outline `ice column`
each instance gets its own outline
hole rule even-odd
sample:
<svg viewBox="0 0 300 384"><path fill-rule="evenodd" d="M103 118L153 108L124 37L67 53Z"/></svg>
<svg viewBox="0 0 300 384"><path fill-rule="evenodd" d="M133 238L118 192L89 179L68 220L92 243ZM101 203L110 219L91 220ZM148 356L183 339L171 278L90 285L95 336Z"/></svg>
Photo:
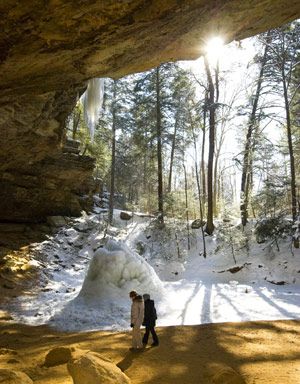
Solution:
<svg viewBox="0 0 300 384"><path fill-rule="evenodd" d="M86 92L82 96L83 100L85 121L89 129L91 139L93 142L94 138L95 127L99 118L102 107L103 102L104 88L104 78L94 78L89 80Z"/></svg>

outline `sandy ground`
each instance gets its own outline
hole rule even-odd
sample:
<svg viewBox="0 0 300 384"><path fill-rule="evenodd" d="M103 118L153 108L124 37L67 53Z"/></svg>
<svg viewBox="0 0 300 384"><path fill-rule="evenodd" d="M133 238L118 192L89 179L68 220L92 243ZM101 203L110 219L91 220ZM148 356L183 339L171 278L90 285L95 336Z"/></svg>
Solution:
<svg viewBox="0 0 300 384"><path fill-rule="evenodd" d="M12 323L10 314L0 310L0 368L23 371L29 375L35 384L72 384L72 379L69 375L65 364L49 368L43 366L48 351L59 346L70 346L81 349L94 351L118 365L131 380L133 384L208 384L213 383L213 377L217 371L223 367L230 367L242 376L246 384L300 384L300 320L208 324L196 326L182 326L157 328L160 341L159 347L148 347L142 352L137 353L129 351L131 340L130 332L113 333L109 332L64 333L56 331L46 326L35 327ZM25 241L22 248L19 243L14 249L9 244L1 247L1 256L6 255L0 263L0 307L21 294L30 294L32 286L40 283L36 269L27 267L28 261L33 258L30 250ZM234 383L229 381L222 381L221 384ZM7 242L7 235L1 243Z"/></svg>
<svg viewBox="0 0 300 384"><path fill-rule="evenodd" d="M65 364L49 368L43 366L47 352L56 346L70 346L86 350L94 351L109 359L123 370L134 384L158 384L167 384L213 383L212 378L219 367L229 366L241 375L247 384L257 383L262 384L295 384L300 383L300 321L270 321L210 324L205 325L169 327L158 328L160 347L148 347L142 352L129 352L131 337L130 333L91 332L87 333L60 333L45 326L31 327L0 320L0 362L1 368L20 370L28 374L36 384L72 384L72 379L69 375ZM1 318L6 319L3 312Z"/></svg>

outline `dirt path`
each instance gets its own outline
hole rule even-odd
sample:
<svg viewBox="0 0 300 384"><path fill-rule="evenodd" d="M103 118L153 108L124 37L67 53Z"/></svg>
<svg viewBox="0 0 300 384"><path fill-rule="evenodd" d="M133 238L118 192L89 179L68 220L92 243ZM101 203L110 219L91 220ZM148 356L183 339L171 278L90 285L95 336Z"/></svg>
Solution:
<svg viewBox="0 0 300 384"><path fill-rule="evenodd" d="M92 350L116 363L130 378L133 384L190 384L199 383L208 384L213 382L212 378L218 369L229 366L241 375L247 384L300 384L300 321L269 321L213 324L193 326L157 328L160 339L160 346L153 348L148 347L144 352L135 353L128 350L130 346L130 333L95 332L85 333L58 333L45 326L33 327L15 324L4 321L0 321L0 362L1 368L25 371L36 384L72 384L72 380L67 371L66 364L50 368L42 367L47 352L55 346L73 346L81 349Z"/></svg>

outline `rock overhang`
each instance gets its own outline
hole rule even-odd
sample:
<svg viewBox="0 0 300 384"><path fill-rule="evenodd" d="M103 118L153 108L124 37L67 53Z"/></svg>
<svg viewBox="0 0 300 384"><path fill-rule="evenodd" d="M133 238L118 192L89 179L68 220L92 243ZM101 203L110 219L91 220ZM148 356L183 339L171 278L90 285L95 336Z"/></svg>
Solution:
<svg viewBox="0 0 300 384"><path fill-rule="evenodd" d="M185 1L171 0L83 1L79 0L73 1L52 0L45 2L34 0L30 2L24 1L6 1L0 7L2 18L0 26L1 65L0 86L4 94L16 90L31 93L39 89L40 93L64 89L70 84L76 84L93 77L118 77L152 68L162 62L173 61L181 59L195 59L203 53L203 44L209 36L219 34L228 42L234 39L242 39L280 25L300 16L300 8L299 1L291 0L287 3L281 0L250 0L246 1L234 0L193 0Z"/></svg>

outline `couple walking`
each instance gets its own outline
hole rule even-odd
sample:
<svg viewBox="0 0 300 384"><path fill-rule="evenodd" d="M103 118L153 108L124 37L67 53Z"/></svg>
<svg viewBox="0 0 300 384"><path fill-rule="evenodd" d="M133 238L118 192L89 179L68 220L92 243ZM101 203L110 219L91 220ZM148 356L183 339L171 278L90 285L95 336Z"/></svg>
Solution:
<svg viewBox="0 0 300 384"><path fill-rule="evenodd" d="M150 294L144 294L142 298L142 296L138 295L136 291L131 291L129 295L132 301L131 310L131 327L133 328L132 335L132 350L140 349L146 346L148 342L149 334L151 333L153 340L152 346L158 346L159 343L157 335L154 328L156 324L157 315L156 314L156 310L154 305L154 301L150 299ZM141 325L143 325L146 327L144 336L142 340L140 329Z"/></svg>

